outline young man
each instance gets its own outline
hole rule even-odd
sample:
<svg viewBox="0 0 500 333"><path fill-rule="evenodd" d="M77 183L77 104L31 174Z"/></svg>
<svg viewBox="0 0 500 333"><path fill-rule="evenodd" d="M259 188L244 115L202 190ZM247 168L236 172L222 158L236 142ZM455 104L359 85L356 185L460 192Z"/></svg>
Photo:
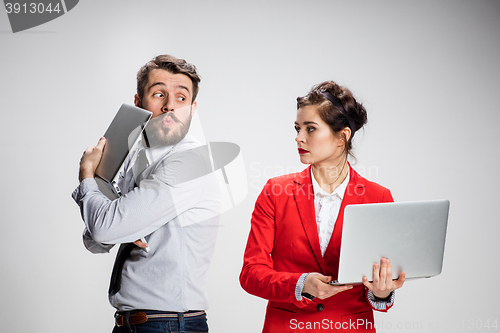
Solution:
<svg viewBox="0 0 500 333"><path fill-rule="evenodd" d="M85 246L93 253L107 252L115 244L121 243L113 271L109 293L109 301L116 309L114 333L129 332L135 327L135 332L150 332L191 331L208 332L205 310L208 308L207 289L208 271L215 244L221 204L220 188L211 170L208 152L187 133L197 105L195 100L200 80L195 67L183 60L167 55L163 55L155 58L140 69L137 76L137 93L135 97L135 105L151 111L153 115L145 130L145 134L137 145L133 147L125 163L118 184L124 195L112 202L100 192L93 176L105 148L105 139L101 138L96 146L88 147L80 161L80 184L72 195L79 206L85 224L84 237ZM137 241L142 237L146 237L146 242Z"/></svg>

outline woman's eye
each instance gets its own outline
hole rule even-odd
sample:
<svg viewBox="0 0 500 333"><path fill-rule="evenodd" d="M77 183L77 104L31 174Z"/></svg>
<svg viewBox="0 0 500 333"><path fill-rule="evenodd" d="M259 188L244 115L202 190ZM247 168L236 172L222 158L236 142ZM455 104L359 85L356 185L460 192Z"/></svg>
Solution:
<svg viewBox="0 0 500 333"><path fill-rule="evenodd" d="M312 132L316 129L313 127L307 127L307 131L310 132Z"/></svg>
<svg viewBox="0 0 500 333"><path fill-rule="evenodd" d="M297 133L300 131L300 128L296 126L294 128Z"/></svg>

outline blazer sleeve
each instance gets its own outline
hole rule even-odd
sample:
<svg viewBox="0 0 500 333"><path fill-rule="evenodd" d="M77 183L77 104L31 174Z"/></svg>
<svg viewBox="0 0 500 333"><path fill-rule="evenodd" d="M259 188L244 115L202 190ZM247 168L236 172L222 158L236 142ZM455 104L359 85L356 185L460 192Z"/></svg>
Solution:
<svg viewBox="0 0 500 333"><path fill-rule="evenodd" d="M381 202L394 202L394 200L391 193L389 189L384 189Z"/></svg>
<svg viewBox="0 0 500 333"><path fill-rule="evenodd" d="M240 276L240 283L243 289L251 294L268 300L280 302L290 302L295 303L300 307L302 303L306 304L305 297L303 302L295 300L295 288L298 280L302 273L281 272L274 269L273 260L273 253L276 229L275 225L276 209L276 196L273 192L274 182L271 178L267 183L258 198L256 202L251 221L251 227L245 251L243 267Z"/></svg>

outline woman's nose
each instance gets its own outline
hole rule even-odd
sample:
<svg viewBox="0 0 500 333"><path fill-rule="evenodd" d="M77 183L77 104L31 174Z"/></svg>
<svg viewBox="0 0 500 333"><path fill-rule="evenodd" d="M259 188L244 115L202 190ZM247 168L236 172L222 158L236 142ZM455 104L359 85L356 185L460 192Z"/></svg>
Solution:
<svg viewBox="0 0 500 333"><path fill-rule="evenodd" d="M295 140L298 144L298 142L303 142L304 140L302 133L303 132L299 130L297 133L296 138L295 136Z"/></svg>

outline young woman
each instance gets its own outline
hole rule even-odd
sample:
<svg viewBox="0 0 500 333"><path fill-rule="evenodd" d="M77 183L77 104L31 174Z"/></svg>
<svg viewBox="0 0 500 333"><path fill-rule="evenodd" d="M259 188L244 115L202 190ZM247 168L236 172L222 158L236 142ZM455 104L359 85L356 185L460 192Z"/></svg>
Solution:
<svg viewBox="0 0 500 333"><path fill-rule="evenodd" d="M373 320L373 310L387 311L394 303L394 290L403 286L405 274L401 274L398 280L392 280L390 261L384 258L373 266L373 283L365 277L362 285L334 286L327 283L337 279L344 208L350 204L387 202L394 201L389 190L363 178L353 170L348 162L353 135L367 122L366 110L346 88L329 81L316 86L304 97L297 98L297 117L295 123L297 147L301 162L310 165L304 171L270 179L259 196L255 205L240 280L242 287L249 293L269 300L267 308L263 332L334 331L376 332Z"/></svg>

